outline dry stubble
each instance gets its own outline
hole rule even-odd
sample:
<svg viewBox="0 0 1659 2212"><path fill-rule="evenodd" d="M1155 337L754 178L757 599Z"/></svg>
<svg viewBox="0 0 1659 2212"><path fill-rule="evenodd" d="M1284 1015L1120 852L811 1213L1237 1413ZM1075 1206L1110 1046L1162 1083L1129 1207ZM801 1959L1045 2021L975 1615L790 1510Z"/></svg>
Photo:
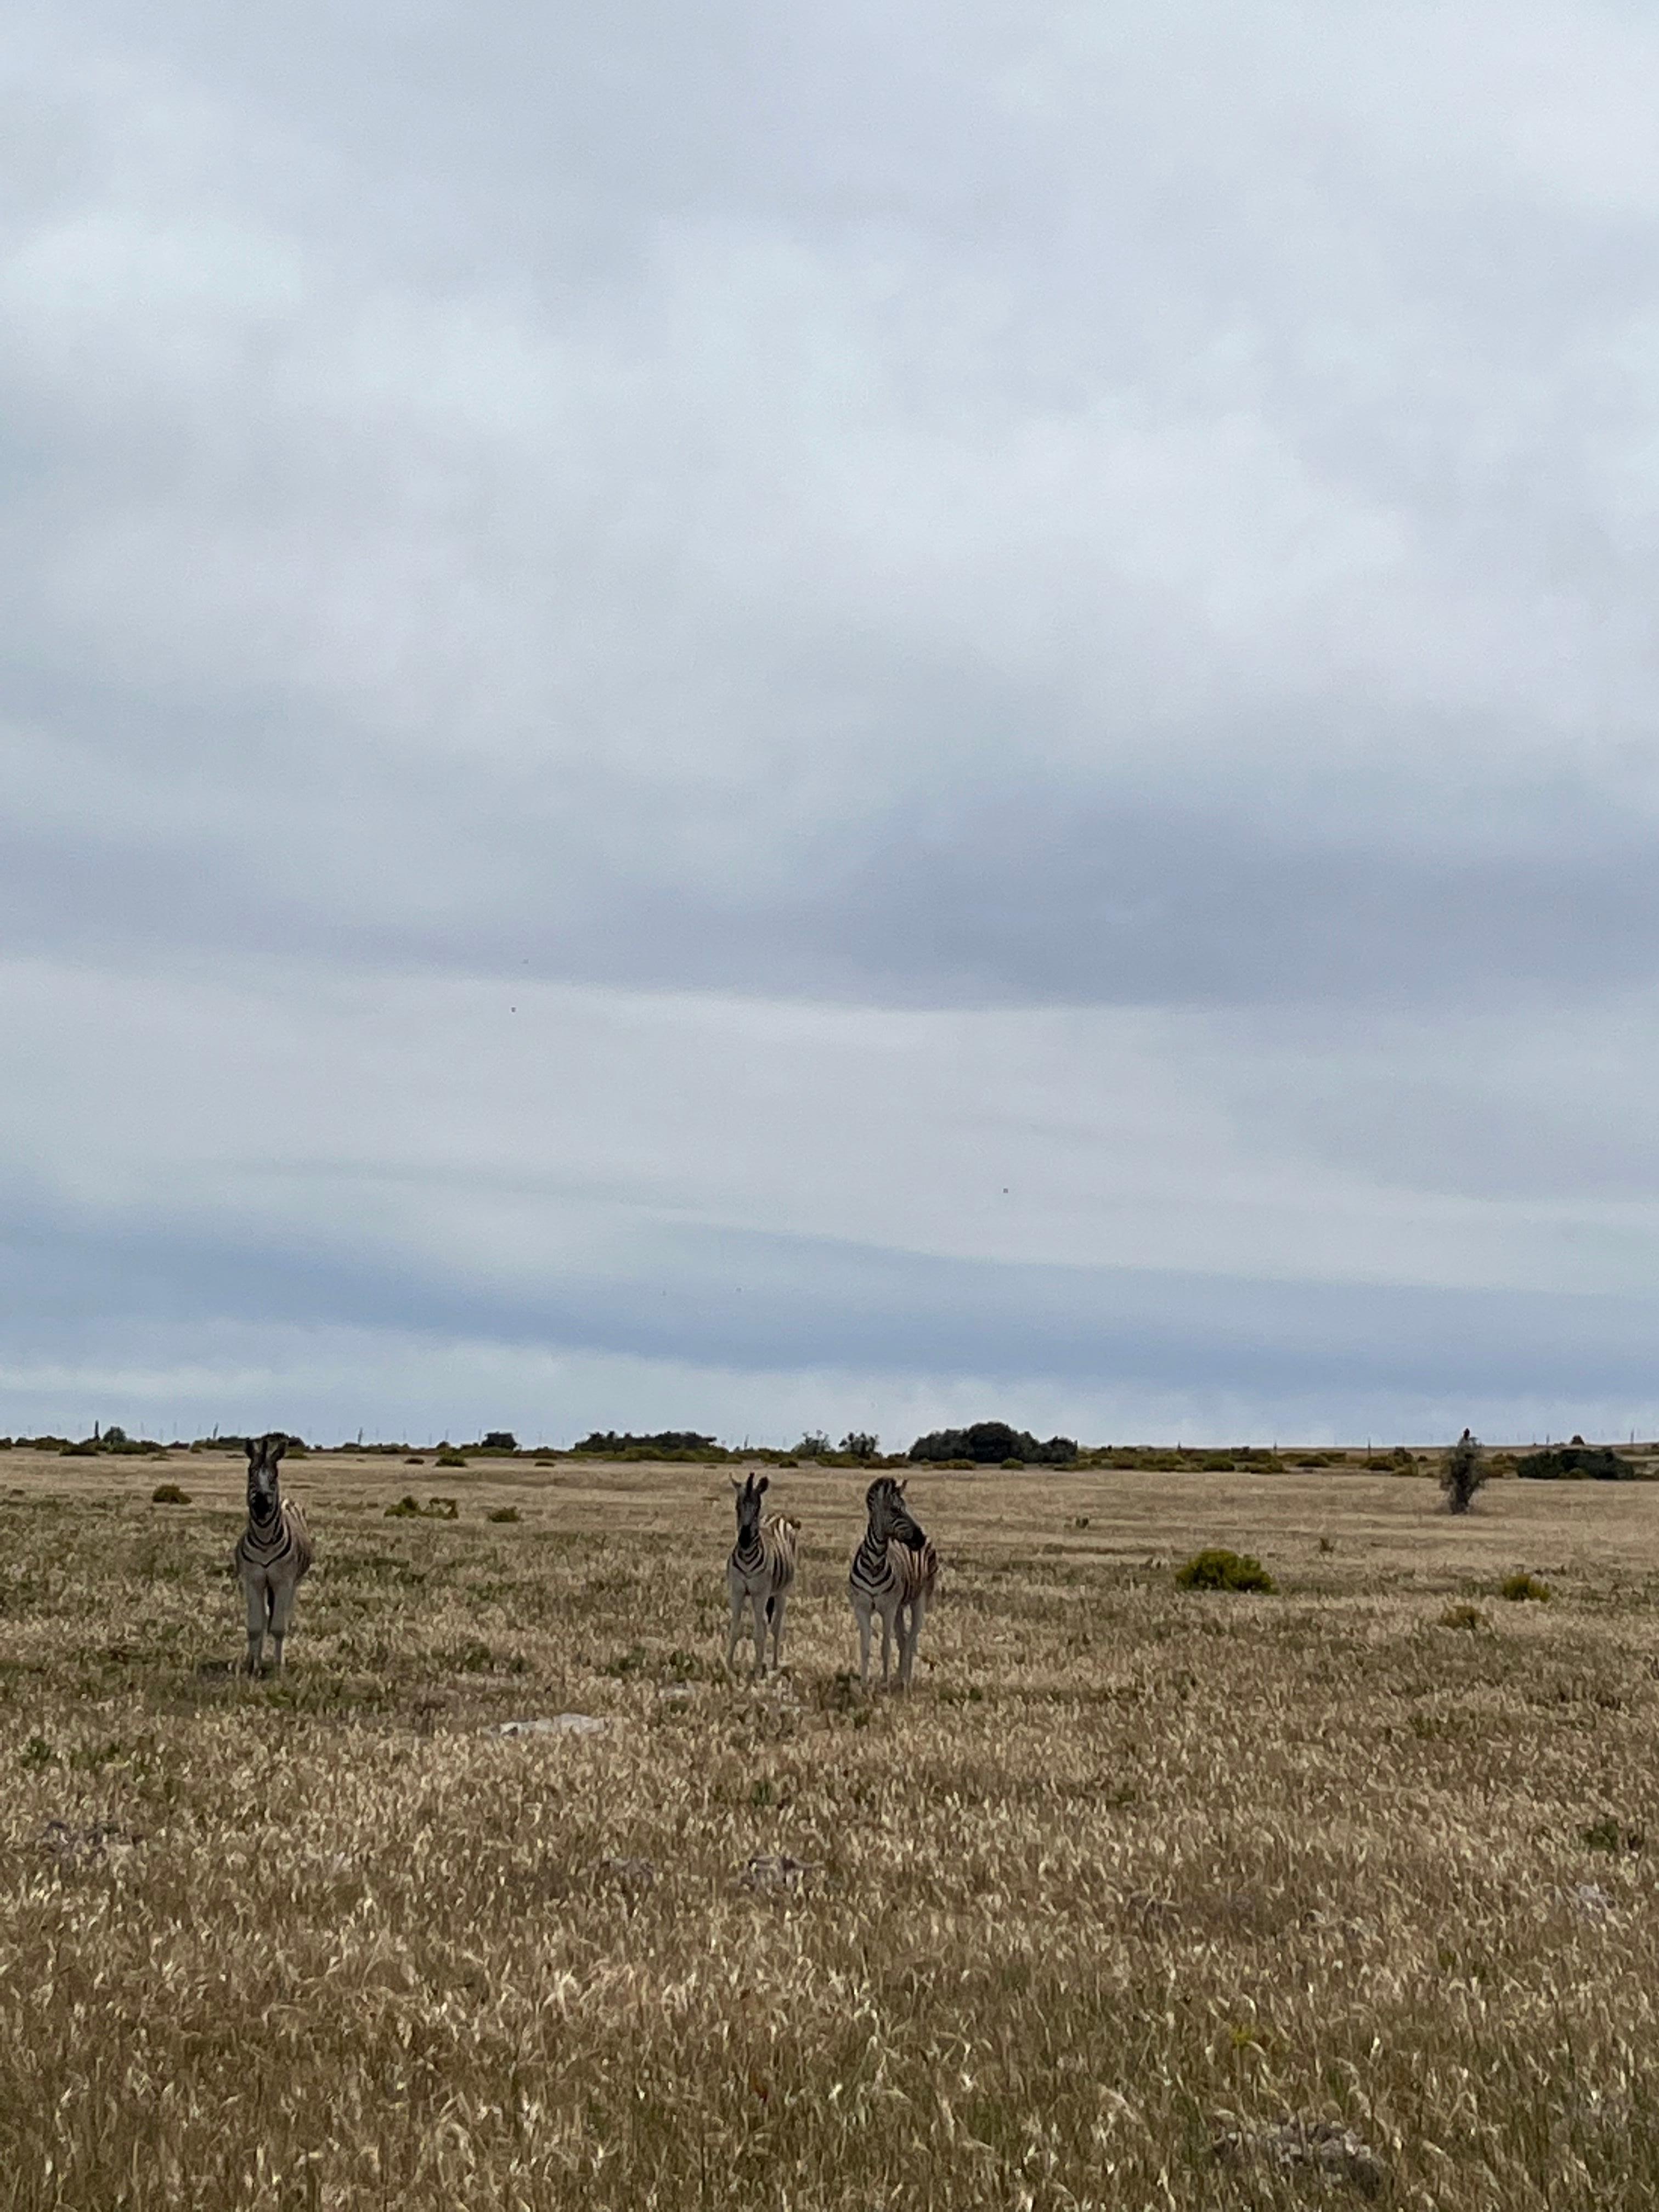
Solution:
<svg viewBox="0 0 1659 2212"><path fill-rule="evenodd" d="M1429 1481L1376 1476L921 1475L912 1489L947 1567L908 1702L859 1696L843 1572L861 1516L856 1474L784 1470L774 1489L805 1526L785 1688L723 1679L726 1474L694 1468L442 1470L315 1458L292 1470L318 1540L283 1682L236 1680L238 1466L226 1458L173 1462L193 1505L152 1505L153 1465L0 1460L0 2204L24 2208L300 2206L881 2207L1291 2204L1377 2185L1376 2170L1274 2163L1272 2131L1291 2118L1348 2127L1381 2157L1386 2199L1446 2208L1650 2207L1659 2199L1658 1954L1646 1837L1657 1841L1659 1488L1493 1485L1467 1522L1448 1522ZM1180 1595L1163 1564L1208 1540L1258 1552L1281 1583L1273 1598ZM574 1709L614 1723L595 1738L491 1737L492 1721ZM383 1507L410 1486L456 1495L459 1521L386 1520ZM1504 1604L1497 1583L1519 1568L1550 1583L1550 1604ZM1474 1603L1483 1626L1442 1626L1449 1607Z"/></svg>

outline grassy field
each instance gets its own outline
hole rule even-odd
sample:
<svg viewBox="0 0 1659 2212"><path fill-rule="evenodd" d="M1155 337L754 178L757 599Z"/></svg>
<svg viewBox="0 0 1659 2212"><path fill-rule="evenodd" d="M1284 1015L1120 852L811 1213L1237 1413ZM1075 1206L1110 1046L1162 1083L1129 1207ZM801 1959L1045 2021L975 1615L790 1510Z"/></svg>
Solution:
<svg viewBox="0 0 1659 2212"><path fill-rule="evenodd" d="M910 1493L946 1565L909 1699L860 1694L844 1568L862 1519L858 1473L785 1469L773 1493L805 1526L787 1679L757 1687L723 1675L730 1488L717 1468L429 1466L314 1456L284 1471L309 1510L319 1565L301 1592L285 1679L240 1680L241 1604L227 1565L241 1511L239 1460L79 1461L15 1453L0 1465L0 2206L477 2208L1203 2207L1371 2201L1438 2208L1650 2208L1658 2203L1659 1486L1493 1484L1459 1522L1421 1475L917 1474ZM1170 1565L1211 1541L1258 1553L1279 1582L1273 1596L1180 1592ZM601 1733L501 1737L492 1723L572 1711L605 1719ZM457 1520L386 1517L403 1492L455 1498ZM1498 1585L1521 1569L1549 1583L1550 1602L1506 1602ZM167 1478L192 1502L151 1504Z"/></svg>

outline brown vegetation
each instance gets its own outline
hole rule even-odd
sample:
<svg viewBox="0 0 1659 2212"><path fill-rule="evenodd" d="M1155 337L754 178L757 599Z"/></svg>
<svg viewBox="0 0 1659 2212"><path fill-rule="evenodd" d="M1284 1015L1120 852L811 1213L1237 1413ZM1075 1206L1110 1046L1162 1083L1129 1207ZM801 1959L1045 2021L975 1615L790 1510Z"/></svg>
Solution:
<svg viewBox="0 0 1659 2212"><path fill-rule="evenodd" d="M1630 2212L1659 2200L1659 1926L1644 1838L1659 1834L1659 1494L1650 1486L1492 1484L1467 1521L1444 1516L1431 1473L917 1473L912 1491L952 1563L908 1700L860 1694L844 1579L868 1474L801 1467L774 1486L804 1528L787 1680L757 1690L721 1674L730 1486L724 1469L475 1464L453 1479L459 1519L388 1518L402 1465L313 1455L293 1477L318 1544L282 1680L236 1678L243 1624L228 1559L242 1512L240 1461L193 1458L191 1504L158 1513L142 1464L16 1454L0 1475L0 2207L125 2208L736 2208L1294 2206L1363 2196L1451 2212ZM1279 1592L1205 1602L1174 1587L1173 1562L1224 1544L1261 1557ZM1449 1634L1440 1618L1511 1575L1520 1559L1548 1573L1552 1603L1499 1605L1480 1634ZM501 1723L564 1714L608 1723L497 1735Z"/></svg>

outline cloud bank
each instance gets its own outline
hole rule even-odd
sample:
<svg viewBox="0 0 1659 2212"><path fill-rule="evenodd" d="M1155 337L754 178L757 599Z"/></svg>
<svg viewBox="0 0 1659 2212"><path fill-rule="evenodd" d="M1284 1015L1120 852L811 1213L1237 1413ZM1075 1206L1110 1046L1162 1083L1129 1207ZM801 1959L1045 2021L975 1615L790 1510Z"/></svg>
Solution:
<svg viewBox="0 0 1659 2212"><path fill-rule="evenodd" d="M1089 1435L1387 1436L1659 1426L1644 1356L1654 1299L1655 564L1659 537L1657 28L1623 7L1223 5L851 9L786 26L774 11L347 6L131 10L77 1L15 14L0 79L0 834L7 1425L74 1426L149 1409L167 1424L569 1433L659 1422L784 1440L802 1424L906 1429L993 1410Z"/></svg>

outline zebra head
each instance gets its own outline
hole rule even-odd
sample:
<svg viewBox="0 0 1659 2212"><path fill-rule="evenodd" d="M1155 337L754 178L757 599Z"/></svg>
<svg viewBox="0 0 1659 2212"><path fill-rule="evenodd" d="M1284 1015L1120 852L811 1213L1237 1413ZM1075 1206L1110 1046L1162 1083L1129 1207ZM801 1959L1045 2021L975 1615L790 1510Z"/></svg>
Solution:
<svg viewBox="0 0 1659 2212"><path fill-rule="evenodd" d="M270 1521L280 1508L278 1464L286 1451L287 1438L280 1433L271 1433L258 1438L247 1438L245 1446L248 1460L247 1500L250 1517L257 1522Z"/></svg>
<svg viewBox="0 0 1659 2212"><path fill-rule="evenodd" d="M757 1480L751 1472L741 1485L732 1477L739 1545L752 1544L757 1538L761 1511L761 1498L769 1486L769 1476L763 1475Z"/></svg>
<svg viewBox="0 0 1659 2212"><path fill-rule="evenodd" d="M897 1540L918 1550L926 1540L921 1528L909 1511L904 1495L905 1485L888 1475L872 1480L866 1492L866 1500L871 1535L880 1544Z"/></svg>

